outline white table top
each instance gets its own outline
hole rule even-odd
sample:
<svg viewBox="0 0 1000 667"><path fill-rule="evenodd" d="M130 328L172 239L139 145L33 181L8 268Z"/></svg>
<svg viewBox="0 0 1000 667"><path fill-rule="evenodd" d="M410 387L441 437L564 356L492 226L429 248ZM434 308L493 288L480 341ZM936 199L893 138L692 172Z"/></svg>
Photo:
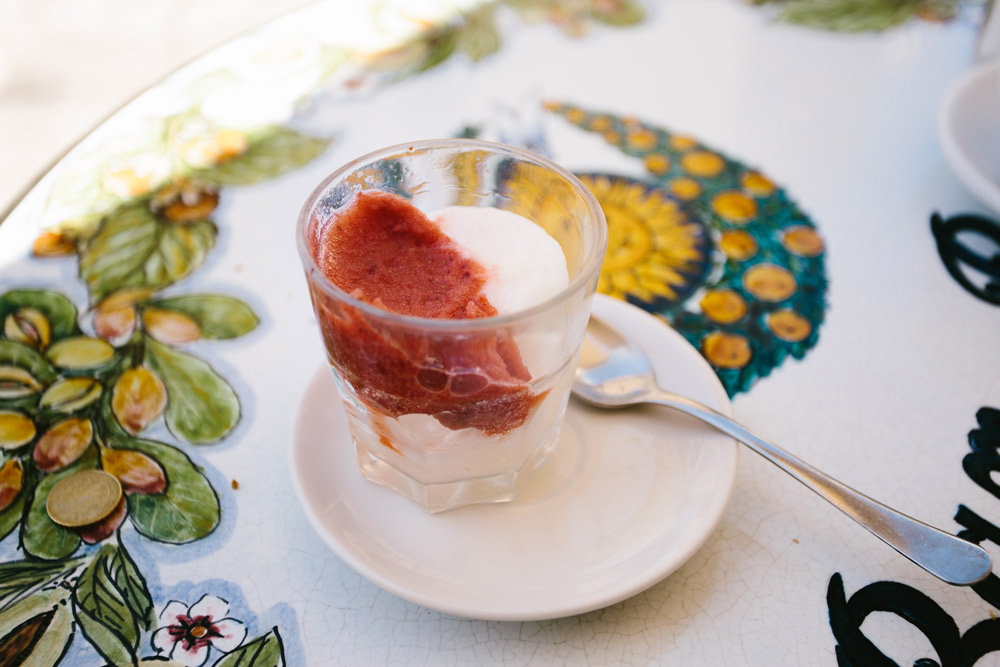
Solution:
<svg viewBox="0 0 1000 667"><path fill-rule="evenodd" d="M287 449L304 388L323 361L292 240L292 221L307 193L330 170L364 151L417 137L452 135L462 127L496 119L500 104L526 108L543 97L691 136L728 158L761 170L796 203L823 238L822 270L827 281L818 340L797 359L790 356L733 396L733 415L817 467L895 507L953 533L962 529L954 519L959 504L995 521L999 498L974 483L962 469L979 408L1000 406L1000 309L970 296L947 274L930 233L930 214L988 213L957 181L944 162L935 135L937 107L950 84L973 64L977 28L970 14L946 24L914 22L884 33L844 35L774 23L766 11L730 0L677 0L653 5L641 25L595 28L584 38L570 40L549 24L526 24L507 9L501 10L502 47L476 64L459 54L430 71L387 84L378 76L327 80L327 91L315 96L315 82L300 83L309 100L289 122L296 130L335 139L317 158L252 185L222 185L216 246L203 268L164 295L210 292L234 295L251 306L262 323L239 341L199 341L187 350L209 362L236 390L244 418L218 445L191 446L159 424L150 431L203 466L222 507L218 529L188 544L170 545L145 538L126 520L120 538L142 573L157 615L173 600L190 605L206 594L229 600L230 615L248 627L247 641L278 628L286 664L536 664L835 665L837 640L830 625L840 581L848 598L868 586L875 607L893 602L891 581L908 587L899 604L913 608L917 590L935 602L963 633L998 610L972 589L949 587L916 568L763 460L742 451L733 498L708 542L671 577L622 602L578 616L531 622L489 622L454 617L405 601L365 580L332 554L310 526L293 492ZM67 217L74 207L45 199L78 158L114 139L131 118L169 108L181 98L161 87L113 120L40 184L0 227L0 291L35 286L58 290L83 310L89 299L74 259L38 260L28 254L37 233ZM246 71L243 52L284 33L309 44L316 34L354 50L370 34L328 21L340 11L362 20L335 2L307 9L178 74L166 89L227 64L253 88L278 90L312 65L277 76ZM641 165L589 133L538 109L551 155L575 171L642 175ZM872 614L860 631L900 665L935 656L928 636L955 632L939 618L927 635L892 614ZM62 664L105 664L83 635L76 632ZM0 543L0 563L25 559L14 533ZM151 628L138 633L136 655L155 656ZM414 24L383 24L377 39L396 39ZM850 653L861 645L841 628L840 645ZM208 654L208 665L224 656L218 646ZM276 112L262 102L253 112Z"/></svg>

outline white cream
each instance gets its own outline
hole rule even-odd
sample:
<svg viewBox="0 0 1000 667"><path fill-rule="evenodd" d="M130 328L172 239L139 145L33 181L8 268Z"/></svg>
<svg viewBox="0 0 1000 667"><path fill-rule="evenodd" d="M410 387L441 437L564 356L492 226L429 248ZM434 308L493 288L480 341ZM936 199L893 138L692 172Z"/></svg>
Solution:
<svg viewBox="0 0 1000 667"><path fill-rule="evenodd" d="M443 232L464 249L466 256L483 266L488 271L483 293L501 315L520 311L548 300L566 288L569 283L566 261L560 245L540 227L523 216L496 208L451 206L429 216Z"/></svg>

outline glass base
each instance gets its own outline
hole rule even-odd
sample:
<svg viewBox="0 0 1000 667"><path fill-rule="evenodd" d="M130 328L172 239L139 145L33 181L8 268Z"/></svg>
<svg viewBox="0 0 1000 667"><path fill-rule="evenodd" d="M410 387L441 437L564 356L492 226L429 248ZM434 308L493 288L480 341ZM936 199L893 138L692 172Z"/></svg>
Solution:
<svg viewBox="0 0 1000 667"><path fill-rule="evenodd" d="M354 442L359 469L364 477L371 481L396 491L424 508L429 512L434 513L471 504L508 502L515 498L533 472L537 470L554 449L558 438L558 429L554 429L552 435L544 445L537 447L530 459L521 468L490 476L457 481L427 484L416 480L378 457L355 438Z"/></svg>

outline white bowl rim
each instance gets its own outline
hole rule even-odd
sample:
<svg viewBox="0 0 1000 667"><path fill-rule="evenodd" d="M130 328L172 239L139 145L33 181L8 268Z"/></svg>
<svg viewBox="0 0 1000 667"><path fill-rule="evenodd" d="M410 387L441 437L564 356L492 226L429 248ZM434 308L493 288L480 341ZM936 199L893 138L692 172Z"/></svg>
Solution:
<svg viewBox="0 0 1000 667"><path fill-rule="evenodd" d="M992 181L968 156L959 144L953 131L952 121L962 94L985 78L995 75L1000 82L1000 60L992 60L975 66L956 81L945 94L938 117L938 132L945 159L964 185L977 197L995 211L1000 212L1000 185Z"/></svg>

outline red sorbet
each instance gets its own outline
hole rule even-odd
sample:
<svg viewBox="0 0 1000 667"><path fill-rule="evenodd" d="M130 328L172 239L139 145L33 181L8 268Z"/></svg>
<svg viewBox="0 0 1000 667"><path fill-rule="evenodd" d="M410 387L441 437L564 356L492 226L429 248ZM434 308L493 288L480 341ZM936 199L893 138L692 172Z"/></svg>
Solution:
<svg viewBox="0 0 1000 667"><path fill-rule="evenodd" d="M521 425L543 395L533 395L527 384L531 377L513 340L506 332L472 332L462 336L436 334L374 319L317 291L314 295L325 343L332 361L371 409L392 417L414 413L431 414L448 429L477 428L489 435L501 435ZM323 230L312 250L318 265L330 282L354 297L385 310L412 316L440 319L474 319L498 314L483 293L486 268L463 255L460 248L418 209L400 196L379 192L363 192Z"/></svg>

